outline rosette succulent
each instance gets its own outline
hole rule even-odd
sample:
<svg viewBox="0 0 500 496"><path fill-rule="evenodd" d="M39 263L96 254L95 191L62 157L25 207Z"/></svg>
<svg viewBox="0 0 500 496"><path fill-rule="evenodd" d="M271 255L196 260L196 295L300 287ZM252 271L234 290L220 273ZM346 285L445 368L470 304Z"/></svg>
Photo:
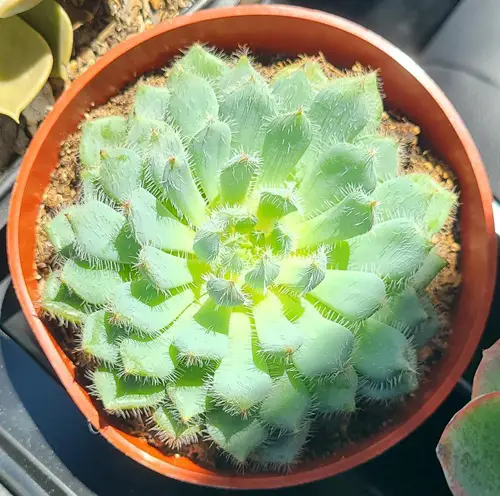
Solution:
<svg viewBox="0 0 500 496"><path fill-rule="evenodd" d="M196 44L169 68L166 87L138 86L132 114L89 120L83 126L80 145L82 191L80 202L61 211L45 227L62 263L44 284L41 308L50 315L78 326L81 350L95 360L91 388L108 412L119 415L147 415L161 439L175 449L202 436L214 441L236 465L251 461L269 468L287 467L297 459L319 416L354 412L358 400L385 401L413 392L418 384L416 349L439 329L437 315L423 290L446 263L434 252L432 240L455 206L456 196L426 175L398 175L401 155L397 140L379 133L383 107L376 72L328 78L318 62L308 58L282 67L271 79L253 65L246 52L228 59Z"/></svg>

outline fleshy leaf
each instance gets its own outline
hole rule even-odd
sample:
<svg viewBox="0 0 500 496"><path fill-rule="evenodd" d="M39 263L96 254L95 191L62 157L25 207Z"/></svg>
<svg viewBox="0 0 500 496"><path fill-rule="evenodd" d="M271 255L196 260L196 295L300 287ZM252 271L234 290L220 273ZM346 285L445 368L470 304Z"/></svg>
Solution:
<svg viewBox="0 0 500 496"><path fill-rule="evenodd" d="M170 349L171 339L168 333L164 333L154 337L131 334L123 338L120 343L120 354L122 362L122 371L124 375L131 376L142 377L150 379L154 382L159 381L165 382L173 378L175 374L175 368L176 364L172 358Z"/></svg>
<svg viewBox="0 0 500 496"><path fill-rule="evenodd" d="M155 429L160 439L173 449L178 449L183 446L195 443L201 433L201 427L197 425L186 425L181 422L171 413L167 407L160 407L153 413L152 418L155 424Z"/></svg>
<svg viewBox="0 0 500 496"><path fill-rule="evenodd" d="M119 350L117 338L120 337L123 332L111 323L110 324L109 315L103 309L88 315L84 320L81 335L81 349L86 353L92 356L98 360L107 364L116 365L119 358Z"/></svg>
<svg viewBox="0 0 500 496"><path fill-rule="evenodd" d="M277 95L280 107L289 112L295 111L299 106L306 107L310 104L313 97L313 92L306 75L304 71L298 70L284 77L278 78L275 77L272 84L273 95Z"/></svg>
<svg viewBox="0 0 500 496"><path fill-rule="evenodd" d="M166 291L176 288L185 286L193 282L193 276L190 269L188 259L171 255L151 246L144 246L139 255L138 266L145 278L155 287L161 291Z"/></svg>
<svg viewBox="0 0 500 496"><path fill-rule="evenodd" d="M367 233L350 240L350 248L349 271L356 270L368 270L377 274L381 277L395 283L406 280L415 274L423 264L430 251L432 246L419 231L412 221L403 218L399 218L377 224Z"/></svg>
<svg viewBox="0 0 500 496"><path fill-rule="evenodd" d="M341 325L322 317L312 304L303 300L304 312L294 324L303 336L303 342L299 349L293 353L293 362L298 372L305 377L333 377L346 368L351 357L354 345L354 336L350 330Z"/></svg>
<svg viewBox="0 0 500 496"><path fill-rule="evenodd" d="M25 109L38 94L47 81L53 66L53 57L49 46L42 36L19 17L15 15L7 18L0 18L0 113L9 116L18 123L21 112Z"/></svg>
<svg viewBox="0 0 500 496"><path fill-rule="evenodd" d="M191 161L193 169L200 181L201 186L210 203L218 196L219 176L220 172L229 160L230 153L231 137L230 127L226 123L216 120L211 120L193 137L189 144L189 150L191 154Z"/></svg>
<svg viewBox="0 0 500 496"><path fill-rule="evenodd" d="M357 332L357 343L353 357L353 365L360 374L372 381L381 382L394 378L403 373L416 373L416 353L414 349L402 333L392 327L369 318Z"/></svg>
<svg viewBox="0 0 500 496"><path fill-rule="evenodd" d="M125 217L108 205L97 200L91 200L83 204L76 206L69 212L65 214L75 234L77 254L93 263L97 259L105 262L132 263L136 256L139 247L126 230L127 225Z"/></svg>
<svg viewBox="0 0 500 496"><path fill-rule="evenodd" d="M122 203L130 198L131 193L139 187L142 181L143 167L141 157L133 151L126 148L113 148L106 151L102 151L101 154L100 182L103 189L108 196L117 202Z"/></svg>
<svg viewBox="0 0 500 496"><path fill-rule="evenodd" d="M187 290L167 298L159 295L154 290L140 282L134 282L132 283L124 283L118 288L115 291L112 308L115 321L126 327L133 328L146 335L152 335L156 334L173 322L184 309L194 301L194 295L191 290Z"/></svg>
<svg viewBox="0 0 500 496"><path fill-rule="evenodd" d="M59 77L63 79L67 79L67 72L66 68L71 58L73 42L73 30L71 20L62 6L54 0L42 0L42 2L30 9L23 12L20 17L42 36L49 46L53 56L53 67L50 75L53 77Z"/></svg>
<svg viewBox="0 0 500 496"><path fill-rule="evenodd" d="M185 217L192 225L199 226L205 221L205 203L196 185L189 166L187 153L178 134L172 130L161 134L153 141L148 153L149 168L147 176L150 188L164 199L171 202L180 217Z"/></svg>
<svg viewBox="0 0 500 496"><path fill-rule="evenodd" d="M481 395L496 392L500 392L500 341L497 341L493 346L483 351L482 359L475 373L473 385L472 397L475 398Z"/></svg>
<svg viewBox="0 0 500 496"><path fill-rule="evenodd" d="M184 225L175 218L164 205L145 189L139 188L131 194L128 206L125 210L128 216L128 220L132 227L136 239L143 244L153 246L159 249L192 253L195 234L191 229Z"/></svg>
<svg viewBox="0 0 500 496"><path fill-rule="evenodd" d="M424 174L411 174L383 182L374 192L373 197L379 204L377 211L378 223L397 218L404 218L409 219L416 223L429 237L440 231L456 204L457 198L455 194L447 190L429 176Z"/></svg>
<svg viewBox="0 0 500 496"><path fill-rule="evenodd" d="M311 215L321 212L329 208L334 203L338 203L354 189L366 193L370 193L376 188L376 175L373 163L369 158L367 150L361 146L344 143L337 143L323 153L315 164L307 169L306 174L299 187L299 191L303 200L305 210Z"/></svg>
<svg viewBox="0 0 500 496"><path fill-rule="evenodd" d="M500 463L500 451L498 447L498 434L500 430L500 393L496 392L475 398L454 416L443 433L437 447L436 451L450 489L455 496L496 496L500 489L500 474L498 470Z"/></svg>
<svg viewBox="0 0 500 496"><path fill-rule="evenodd" d="M212 387L212 394L226 411L245 416L249 412L266 398L270 390L272 382L270 376L256 365L253 352L252 332L248 315L232 312L229 323L229 343L228 352L215 372Z"/></svg>
<svg viewBox="0 0 500 496"><path fill-rule="evenodd" d="M64 322L81 323L85 317L85 307L84 302L70 291L61 281L58 273L53 272L45 282L43 289L41 301L40 305L42 310L50 315L59 319Z"/></svg>
<svg viewBox="0 0 500 496"><path fill-rule="evenodd" d="M161 384L157 385L144 382L131 377L120 377L114 370L104 367L100 367L92 373L93 391L96 396L102 401L106 410L119 414L121 412L130 410L134 411L154 407L163 401L165 394L164 388Z"/></svg>
<svg viewBox="0 0 500 496"><path fill-rule="evenodd" d="M230 90L223 98L220 105L220 115L230 122L232 134L232 144L233 148L240 149L248 154L260 149L264 138L262 127L265 121L273 116L275 112L275 104L272 98L269 88L263 83L259 81L253 76L249 76L246 81L234 89ZM221 80L221 88L223 84Z"/></svg>
<svg viewBox="0 0 500 496"><path fill-rule="evenodd" d="M253 312L257 334L262 351L266 353L286 356L291 354L297 350L303 343L304 337L300 331L286 318L281 304L277 296L270 292L265 298L254 307Z"/></svg>
<svg viewBox="0 0 500 496"><path fill-rule="evenodd" d="M91 268L88 263L76 260L68 259L65 264L60 277L62 282L84 301L94 305L104 305L112 299L114 292L118 286L122 284L122 279L117 272L112 270Z"/></svg>
<svg viewBox="0 0 500 496"><path fill-rule="evenodd" d="M315 247L322 243L330 244L339 241L350 239L368 232L372 227L374 223L374 212L375 202L359 191L354 191L346 196L341 202L331 207L317 216L310 219L298 226L298 238L295 245L297 249Z"/></svg>
<svg viewBox="0 0 500 496"><path fill-rule="evenodd" d="M166 88L149 86L147 85L140 85L137 89L134 105L134 115L146 119L162 121L166 121L168 117L170 94Z"/></svg>
<svg viewBox="0 0 500 496"><path fill-rule="evenodd" d="M245 463L250 453L257 447L264 442L267 437L267 431L257 419L232 416L222 411L213 411L208 413L206 431L219 447L233 458L237 463L241 464Z"/></svg>
<svg viewBox="0 0 500 496"><path fill-rule="evenodd" d="M84 168L98 168L101 160L101 150L105 151L112 147L120 146L125 142L127 130L127 120L120 116L108 116L85 122L82 128L82 134L80 142L80 160Z"/></svg>
<svg viewBox="0 0 500 496"><path fill-rule="evenodd" d="M227 354L228 342L229 311L223 307L217 307L212 300L208 299L201 306L197 304L191 306L176 322L169 331L173 337L173 342L178 352L178 357L189 366L193 364L203 364L207 362L219 361Z"/></svg>
<svg viewBox="0 0 500 496"><path fill-rule="evenodd" d="M292 171L307 149L311 142L313 134L313 128L307 116L301 108L294 112L278 116L269 125L267 129L262 149L262 172L259 178L259 184L263 186L280 186Z"/></svg>
<svg viewBox="0 0 500 496"><path fill-rule="evenodd" d="M341 413L353 413L356 409L356 399L358 384L358 377L353 366L348 366L345 370L338 374L328 381L319 381L314 384L313 391L317 407L320 413L324 414Z"/></svg>
<svg viewBox="0 0 500 496"><path fill-rule="evenodd" d="M184 370L171 386L167 387L167 393L169 398L179 415L181 421L184 425L192 421L205 412L207 405L207 389L205 385L205 381L207 377L207 372L204 368L194 367L190 367Z"/></svg>
<svg viewBox="0 0 500 496"><path fill-rule="evenodd" d="M262 404L260 410L260 417L263 422L274 428L295 432L299 431L311 405L311 400L307 390L304 385L295 380L291 380L289 375L285 374L275 381L267 397Z"/></svg>
<svg viewBox="0 0 500 496"><path fill-rule="evenodd" d="M368 318L382 305L386 295L384 282L379 277L374 274L366 272L334 270L327 270L324 281L310 292L311 295L332 310L337 313L346 318L354 321Z"/></svg>
<svg viewBox="0 0 500 496"><path fill-rule="evenodd" d="M67 253L75 241L75 236L71 225L68 220L66 214L71 213L73 209L72 207L68 207L60 212L45 225L45 231L52 245L57 252L67 255Z"/></svg>
<svg viewBox="0 0 500 496"><path fill-rule="evenodd" d="M252 179L255 175L259 166L259 161L256 157L245 153L242 153L232 157L221 171L220 178L220 191L221 201L225 203L234 204L242 201L247 194Z"/></svg>

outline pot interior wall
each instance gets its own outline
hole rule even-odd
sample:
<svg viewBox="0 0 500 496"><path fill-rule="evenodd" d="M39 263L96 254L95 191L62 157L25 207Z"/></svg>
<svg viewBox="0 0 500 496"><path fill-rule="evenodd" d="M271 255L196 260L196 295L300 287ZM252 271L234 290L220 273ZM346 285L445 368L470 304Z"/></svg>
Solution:
<svg viewBox="0 0 500 496"><path fill-rule="evenodd" d="M397 110L420 126L428 144L433 152L449 164L457 174L462 194L460 216L463 281L447 355L435 367L435 373L405 405L399 422L367 440L327 460L315 461L301 468L301 472L314 471L328 463L361 452L371 446L371 456L386 449L388 439L397 439L418 425L422 418L421 408L432 411L443 399L438 390L446 386L449 391L460 375L476 345L479 338L478 332L470 333L471 328L482 327L489 303L490 284L478 285L478 281L489 281L492 277L489 272L491 249L484 201L470 163L479 170L480 181L484 180L479 157L472 142L462 142L447 117L448 102L439 106L429 92L410 72L420 77L420 69L394 49L385 47L387 52L393 50L400 63L396 62L381 49L352 33L322 22L322 15L307 19L289 15L289 11L275 8L273 16L236 14L232 17L210 18L207 14L199 22L181 25L169 31L153 30L148 39L136 47L131 40L129 50L114 51L96 64L102 70L80 88L76 83L67 91L73 98L64 99L58 119L48 117L41 132L47 137L32 145L31 155L36 157L23 191L18 234L22 270L31 300L37 301L37 284L34 265L35 241L35 224L43 192L57 163L60 143L70 133L75 131L84 114L93 105L102 104L143 73L166 65L178 52L196 40L230 52L245 44L259 54L283 54L289 56L322 52L331 63L347 68L357 61L380 70L386 96L386 108ZM146 451L150 456L201 474L210 474L188 461L167 458L141 440L119 433L128 442ZM64 358L69 370L74 370L68 359ZM434 95L441 93L430 83ZM274 475L278 482L284 476ZM365 33L362 28L356 28L361 34ZM100 417L101 427L106 423Z"/></svg>

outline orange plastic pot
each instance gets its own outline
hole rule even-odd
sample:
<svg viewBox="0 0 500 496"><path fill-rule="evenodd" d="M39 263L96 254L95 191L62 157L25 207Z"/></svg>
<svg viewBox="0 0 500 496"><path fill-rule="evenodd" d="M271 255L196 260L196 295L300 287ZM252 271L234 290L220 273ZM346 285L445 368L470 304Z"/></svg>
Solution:
<svg viewBox="0 0 500 496"><path fill-rule="evenodd" d="M492 196L479 154L467 130L453 107L431 79L409 58L382 38L346 20L311 10L278 6L249 6L226 9L209 10L178 18L140 34L117 46L99 60L62 95L36 134L25 156L13 194L8 227L8 251L11 273L19 301L35 335L64 386L84 415L105 438L125 454L146 466L169 477L197 484L230 488L271 488L295 485L321 479L348 470L380 454L404 438L429 417L451 391L472 357L486 321L494 287L496 264L496 243L492 212ZM57 163L61 141L74 131L86 111L93 105L102 104L143 73L164 66L182 49L195 41L205 42L230 52L245 44L255 52L273 54L316 54L319 50L334 64L347 67L357 61L381 70L387 107L398 110L420 126L428 147L451 166L457 175L461 191L460 227L461 231L463 281L446 354L433 370L433 374L407 402L394 423L381 429L377 434L327 458L302 464L289 474L233 474L204 469L186 459L165 456L142 440L131 436L108 424L89 398L88 394L75 380L75 369L44 325L36 316L37 284L35 268L35 225L44 190Z"/></svg>

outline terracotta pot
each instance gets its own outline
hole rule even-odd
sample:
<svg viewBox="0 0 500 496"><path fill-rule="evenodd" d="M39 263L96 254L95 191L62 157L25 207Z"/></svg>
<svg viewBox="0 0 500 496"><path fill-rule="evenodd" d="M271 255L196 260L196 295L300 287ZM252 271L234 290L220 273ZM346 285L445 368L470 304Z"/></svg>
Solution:
<svg viewBox="0 0 500 496"><path fill-rule="evenodd" d="M249 6L227 9L202 11L191 16L184 16L140 34L117 46L99 60L62 95L34 138L25 157L13 194L8 229L8 250L11 273L19 301L36 337L66 389L85 416L104 437L124 453L151 469L173 478L198 484L230 488L271 488L295 485L320 479L348 470L380 454L404 438L432 414L454 387L473 355L486 321L494 287L496 263L496 245L491 204L492 198L486 175L477 150L467 130L451 104L430 78L409 58L382 38L346 20L311 10L278 6ZM357 61L381 70L387 107L398 110L420 126L427 146L450 165L457 175L461 191L460 227L461 231L463 282L449 340L449 347L443 359L434 367L433 374L407 402L395 421L374 435L326 459L306 462L287 475L271 474L251 474L237 475L204 469L186 459L165 456L144 441L126 434L108 424L95 407L87 393L75 380L75 369L44 325L36 316L37 284L34 261L35 251L35 225L44 190L57 163L61 140L75 130L83 115L93 105L102 104L143 73L166 65L178 51L195 41L207 42L229 52L246 43L254 52L289 55L322 53L334 64L347 67Z"/></svg>

